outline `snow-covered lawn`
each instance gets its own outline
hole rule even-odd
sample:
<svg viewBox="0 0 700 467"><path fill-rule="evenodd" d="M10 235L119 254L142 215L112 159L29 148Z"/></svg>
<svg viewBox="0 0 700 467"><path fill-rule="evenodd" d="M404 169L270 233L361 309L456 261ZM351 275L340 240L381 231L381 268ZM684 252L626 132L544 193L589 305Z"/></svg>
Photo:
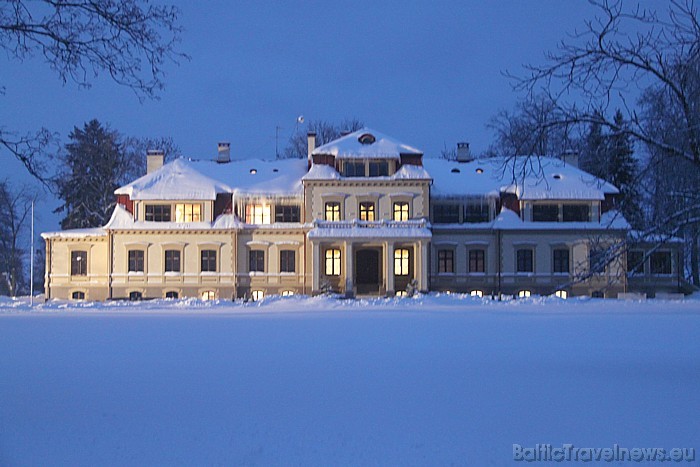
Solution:
<svg viewBox="0 0 700 467"><path fill-rule="evenodd" d="M679 302L534 299L499 304L459 296L430 296L413 299L344 301L325 298L272 299L260 304L203 303L198 301L97 304L50 303L30 309L24 301L0 300L0 465L267 465L271 464L338 465L390 464L395 465L505 465L513 460L513 443L532 448L538 443L587 447L700 447L700 299Z"/></svg>

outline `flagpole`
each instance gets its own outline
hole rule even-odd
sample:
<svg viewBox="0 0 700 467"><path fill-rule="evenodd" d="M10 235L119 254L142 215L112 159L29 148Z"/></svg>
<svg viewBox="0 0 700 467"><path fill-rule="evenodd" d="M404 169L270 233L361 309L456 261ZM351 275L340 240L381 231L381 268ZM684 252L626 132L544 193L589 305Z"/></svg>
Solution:
<svg viewBox="0 0 700 467"><path fill-rule="evenodd" d="M32 200L31 207L31 238L30 261L30 306L33 307L33 300L34 264L34 200Z"/></svg>

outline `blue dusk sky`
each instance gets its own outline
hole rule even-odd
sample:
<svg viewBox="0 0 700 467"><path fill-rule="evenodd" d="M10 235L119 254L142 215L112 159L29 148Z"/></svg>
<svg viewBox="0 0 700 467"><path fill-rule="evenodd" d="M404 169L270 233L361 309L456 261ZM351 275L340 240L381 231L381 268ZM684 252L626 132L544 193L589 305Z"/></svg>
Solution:
<svg viewBox="0 0 700 467"><path fill-rule="evenodd" d="M26 132L43 126L59 133L65 143L70 129L94 118L129 136L173 137L187 157L213 157L218 141L230 141L234 158L274 158L276 131L278 126L280 151L295 130L297 117L335 122L355 116L367 125L424 151L427 156L436 156L444 146L452 147L459 141L469 141L477 154L486 150L494 137L485 125L499 109L512 108L518 97L503 72L523 73L522 64L543 62L545 53L597 11L586 1L535 0L467 1L403 1L308 2L222 1L177 2L184 28L180 49L192 58L167 67L166 85L159 100L140 102L133 92L103 77L94 80L92 89L82 89L70 82L65 85L38 57L21 63L0 56L0 84L5 86L5 95L0 97L0 122L7 129ZM12 161L4 166L7 171L23 170Z"/></svg>

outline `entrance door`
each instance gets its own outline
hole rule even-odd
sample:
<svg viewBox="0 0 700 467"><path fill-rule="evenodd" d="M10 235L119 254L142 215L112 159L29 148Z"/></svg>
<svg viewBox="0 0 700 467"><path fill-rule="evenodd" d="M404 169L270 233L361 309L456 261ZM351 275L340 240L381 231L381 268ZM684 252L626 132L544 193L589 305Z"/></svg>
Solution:
<svg viewBox="0 0 700 467"><path fill-rule="evenodd" d="M379 293L380 287L380 254L379 250L371 249L362 249L356 251L356 275L355 282L358 294L364 294Z"/></svg>

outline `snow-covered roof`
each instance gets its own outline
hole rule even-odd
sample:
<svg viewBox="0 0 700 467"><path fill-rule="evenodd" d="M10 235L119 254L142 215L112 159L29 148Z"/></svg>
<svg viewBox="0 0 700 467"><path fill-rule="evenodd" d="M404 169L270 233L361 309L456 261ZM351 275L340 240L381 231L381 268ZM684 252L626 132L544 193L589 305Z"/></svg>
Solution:
<svg viewBox="0 0 700 467"><path fill-rule="evenodd" d="M432 180L430 175L422 166L408 165L402 165L394 174L387 176L370 177L373 181L406 180ZM341 176L335 168L324 164L313 164L307 174L303 176L303 180L307 181L314 180L330 180L353 179L365 179L368 177L347 177Z"/></svg>
<svg viewBox="0 0 700 467"><path fill-rule="evenodd" d="M558 159L547 157L532 158L518 157L505 158L499 157L462 163L441 159L423 158L423 165L433 178L432 196L497 196L502 192L516 194L520 200L602 200L606 194L616 194L620 192L614 186Z"/></svg>
<svg viewBox="0 0 700 467"><path fill-rule="evenodd" d="M172 222L135 221L132 215L122 205L117 205L109 221L102 229L103 231L110 230L210 230L237 228L243 224L232 214L224 214L219 216L213 223L205 222L188 222L184 223Z"/></svg>
<svg viewBox="0 0 700 467"><path fill-rule="evenodd" d="M403 154L421 155L422 151L402 143L392 138L381 133L368 128L363 128L359 130L323 145L315 149L312 154L316 155L323 154L329 154L339 158L391 159L398 159Z"/></svg>
<svg viewBox="0 0 700 467"><path fill-rule="evenodd" d="M492 223L492 228L499 230L545 230L549 231L568 230L597 230L601 229L622 230L628 230L630 226L626 219L617 211L608 211L601 216L600 222L525 222L514 212L506 208L502 208L499 214Z"/></svg>
<svg viewBox="0 0 700 467"><path fill-rule="evenodd" d="M126 194L133 200L215 200L217 194L230 192L231 188L218 180L204 175L193 168L190 162L182 157L164 165L159 169L115 190L115 194Z"/></svg>
<svg viewBox="0 0 700 467"><path fill-rule="evenodd" d="M198 171L207 176L223 182L230 187L230 192L237 194L261 194L279 196L295 196L303 194L302 179L307 172L308 164L307 159L290 159L272 160L248 159L246 160L233 160L228 163L218 163L212 160L193 160L189 163Z"/></svg>
<svg viewBox="0 0 700 467"><path fill-rule="evenodd" d="M106 236L107 232L102 228L84 228L82 229L75 229L51 232L47 232L41 233L41 237L45 239L54 238L80 238L97 237Z"/></svg>

